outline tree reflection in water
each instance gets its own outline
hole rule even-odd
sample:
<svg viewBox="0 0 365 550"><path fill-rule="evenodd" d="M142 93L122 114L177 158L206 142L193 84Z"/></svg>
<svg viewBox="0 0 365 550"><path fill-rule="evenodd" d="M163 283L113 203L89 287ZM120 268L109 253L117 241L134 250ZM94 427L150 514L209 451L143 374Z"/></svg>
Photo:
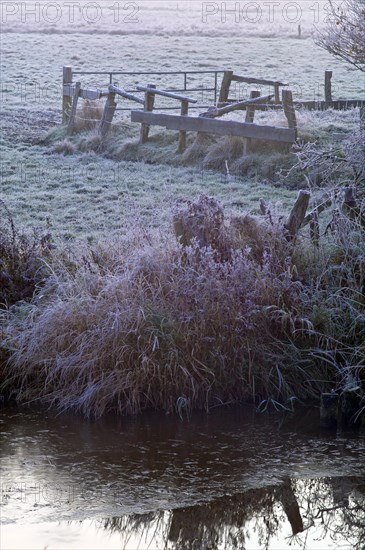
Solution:
<svg viewBox="0 0 365 550"><path fill-rule="evenodd" d="M302 549L308 548L308 538L311 530L315 530L315 540L320 541L328 540L338 544L348 543L353 550L364 550L365 532L365 478L351 477L308 479L284 479L281 484L249 490L241 494L222 497L208 503L167 511L152 512L148 514L135 514L119 517L108 518L103 523L103 528L120 534L125 545L133 535L150 544L153 540L163 542L163 548L174 550L195 550L244 549L252 539L257 540L261 549L269 549L273 538L281 537L286 543Z"/></svg>

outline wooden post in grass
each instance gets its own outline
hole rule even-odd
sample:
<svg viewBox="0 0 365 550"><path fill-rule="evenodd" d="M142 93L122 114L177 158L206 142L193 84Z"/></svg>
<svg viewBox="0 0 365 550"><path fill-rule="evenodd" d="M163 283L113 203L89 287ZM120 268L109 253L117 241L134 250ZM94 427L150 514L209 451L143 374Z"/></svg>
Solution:
<svg viewBox="0 0 365 550"><path fill-rule="evenodd" d="M75 88L75 90L73 98L71 112L70 117L68 122L67 133L68 134L72 134L74 129L75 120L78 100L81 88L81 83L77 81Z"/></svg>
<svg viewBox="0 0 365 550"><path fill-rule="evenodd" d="M306 213L309 203L310 196L310 192L306 190L300 190L296 201L285 225L288 235L288 240L294 240L305 218Z"/></svg>
<svg viewBox="0 0 365 550"><path fill-rule="evenodd" d="M98 131L101 136L104 137L110 129L113 118L117 105L115 98L115 92L109 92L104 108L103 114L100 122Z"/></svg>
<svg viewBox="0 0 365 550"><path fill-rule="evenodd" d="M292 90L282 90L282 101L283 105L284 113L287 119L289 128L294 129L295 131L295 139L297 139L297 123L294 105L293 101ZM289 151L291 147L289 144Z"/></svg>
<svg viewBox="0 0 365 550"><path fill-rule="evenodd" d="M224 103L226 103L228 99L230 87L232 80L233 75L233 71L229 70L231 71L224 71L219 97L219 101L218 99L219 104Z"/></svg>
<svg viewBox="0 0 365 550"><path fill-rule="evenodd" d="M325 82L324 86L325 96L325 102L327 102L327 103L332 101L332 89L331 87L332 71L326 70L325 73Z"/></svg>
<svg viewBox="0 0 365 550"><path fill-rule="evenodd" d="M154 93L149 92L145 92L145 96L144 111L152 112L154 107L155 95ZM147 142L149 133L149 130L150 126L146 124L142 123L140 133L140 142L141 144ZM156 85L152 84L148 84L147 87L150 88L156 88Z"/></svg>
<svg viewBox="0 0 365 550"><path fill-rule="evenodd" d="M245 122L248 123L253 123L255 114L255 105L250 105L252 106L247 106L246 113ZM261 94L260 91L256 90L252 90L250 93L250 99L258 98Z"/></svg>
<svg viewBox="0 0 365 550"><path fill-rule="evenodd" d="M69 120L71 110L72 100L70 96L64 94L64 90L62 90L63 97L62 106L62 116L63 124L66 124ZM63 66L63 88L65 84L71 85L73 76L72 75L72 67L68 66Z"/></svg>
<svg viewBox="0 0 365 550"><path fill-rule="evenodd" d="M252 123L254 122L255 110L255 105L251 105L253 106L247 106L245 120L246 123ZM250 150L250 146L251 140L250 138L245 138L244 141L244 154L246 154L251 151ZM250 93L250 99L252 99L260 97L260 91L258 90L252 90Z"/></svg>
<svg viewBox="0 0 365 550"><path fill-rule="evenodd" d="M186 147L186 138L187 132L183 130L180 130L179 134L179 138L178 153L182 153L185 151ZM188 101L182 100L181 103L181 113L179 113L183 116L187 116L188 114L189 105Z"/></svg>
<svg viewBox="0 0 365 550"><path fill-rule="evenodd" d="M275 104L280 104L280 84L278 82L274 82L274 88L275 100Z"/></svg>

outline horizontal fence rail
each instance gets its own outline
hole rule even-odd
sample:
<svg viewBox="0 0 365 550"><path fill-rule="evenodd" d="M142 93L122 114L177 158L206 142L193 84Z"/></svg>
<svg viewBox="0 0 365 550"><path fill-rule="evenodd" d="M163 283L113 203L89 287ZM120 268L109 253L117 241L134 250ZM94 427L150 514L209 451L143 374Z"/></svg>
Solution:
<svg viewBox="0 0 365 550"><path fill-rule="evenodd" d="M263 126L251 123L246 123L231 121L217 120L204 117L184 117L177 115L164 114L141 111L131 111L131 121L134 122L161 126L171 130L178 130L236 136L262 140L277 141L287 143L293 143L296 138L295 129L267 126Z"/></svg>

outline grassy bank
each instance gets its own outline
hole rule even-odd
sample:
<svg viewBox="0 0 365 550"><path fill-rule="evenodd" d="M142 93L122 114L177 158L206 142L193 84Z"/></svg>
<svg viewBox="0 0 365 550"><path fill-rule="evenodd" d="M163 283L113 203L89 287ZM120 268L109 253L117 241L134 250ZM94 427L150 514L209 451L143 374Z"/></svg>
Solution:
<svg viewBox="0 0 365 550"><path fill-rule="evenodd" d="M356 388L361 385L364 369L364 256L362 228L346 217L336 220L330 245L313 246L303 237L295 243L288 240L282 220L273 218L271 214L259 218L244 214L224 220L222 207L214 200L201 197L197 202L183 207L176 215L191 227L191 216L196 215L203 240L191 240L183 245L170 237L135 227L122 239L102 242L72 256L58 251L48 263L48 272L33 283L38 289L30 302L18 302L2 314L3 349L11 357L5 369L5 389L22 402L39 400L57 405L62 410L71 409L98 416L109 410L132 414L151 408L182 412L239 400L264 401L290 408L296 399L318 398L322 391Z"/></svg>
<svg viewBox="0 0 365 550"><path fill-rule="evenodd" d="M80 127L76 135L66 139L63 128L51 129L36 142L31 134L15 145L5 139L6 158L1 176L6 205L1 223L1 334L2 390L22 402L40 401L98 417L109 410L132 414L151 408L180 412L242 400L290 409L296 400L317 399L322 391L354 391L360 395L364 378L365 334L364 293L364 186L361 174L362 144L354 131L359 113L355 110L343 113L299 113L301 139L309 141L317 135L317 145L303 144L294 156L264 149L244 156L241 148L242 140L191 140L185 159L175 154L176 136L155 132L147 146L137 147L136 136L117 129L102 143L96 143L92 128ZM285 225L299 187L311 188L313 208L324 192L333 198L330 210L319 218L320 225L303 228L294 240L288 237ZM347 212L342 203L340 188L356 182L358 193L356 207ZM263 170L276 158L273 177L263 177ZM43 231L19 230L20 221L29 227L40 224ZM240 173L239 169L256 159L256 170ZM340 141L330 140L333 130L349 137Z"/></svg>

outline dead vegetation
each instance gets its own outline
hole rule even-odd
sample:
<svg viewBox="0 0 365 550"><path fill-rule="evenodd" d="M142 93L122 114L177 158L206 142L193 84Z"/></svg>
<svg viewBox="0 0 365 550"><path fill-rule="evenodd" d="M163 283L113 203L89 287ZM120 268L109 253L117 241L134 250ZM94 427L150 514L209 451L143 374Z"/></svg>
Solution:
<svg viewBox="0 0 365 550"><path fill-rule="evenodd" d="M0 308L8 307L19 301L31 299L36 289L43 283L47 273L46 260L49 256L53 246L50 234L36 230L26 232L16 227L11 213L2 200L0 206L2 213L2 219L0 223Z"/></svg>
<svg viewBox="0 0 365 550"><path fill-rule="evenodd" d="M20 401L40 400L58 406L61 410L74 409L88 415L99 416L110 410L131 415L150 408L172 411L184 404L187 410L245 399L257 402L268 399L285 404L294 398L305 399L317 397L321 391L343 386L351 381L359 384L364 377L364 251L361 247L362 231L350 217L333 227L333 247L330 251L287 238L283 220L267 207L261 218L245 214L226 220L221 204L203 195L196 202L186 201L178 205L174 214L174 228L179 242L138 230L121 242L99 244L77 261L61 263L30 304L20 303L8 310L3 323L3 349L11 350L6 372L6 389ZM315 270L304 258L304 252L318 256Z"/></svg>

